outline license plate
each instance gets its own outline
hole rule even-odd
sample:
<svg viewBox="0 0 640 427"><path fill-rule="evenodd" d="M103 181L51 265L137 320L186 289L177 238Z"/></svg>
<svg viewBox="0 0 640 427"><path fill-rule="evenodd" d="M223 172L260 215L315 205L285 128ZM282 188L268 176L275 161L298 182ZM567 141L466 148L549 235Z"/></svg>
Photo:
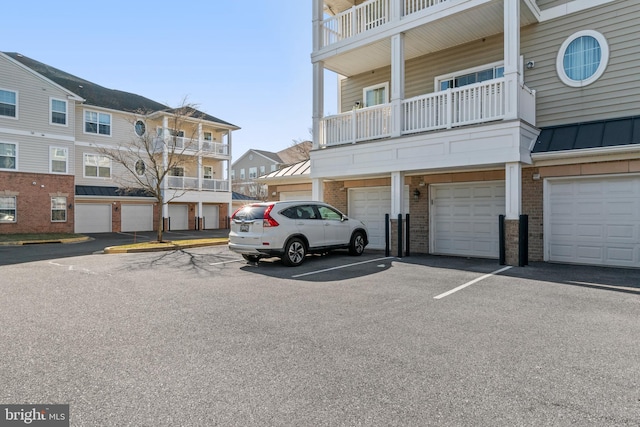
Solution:
<svg viewBox="0 0 640 427"><path fill-rule="evenodd" d="M248 232L249 230L249 224L241 224L240 227L240 232Z"/></svg>

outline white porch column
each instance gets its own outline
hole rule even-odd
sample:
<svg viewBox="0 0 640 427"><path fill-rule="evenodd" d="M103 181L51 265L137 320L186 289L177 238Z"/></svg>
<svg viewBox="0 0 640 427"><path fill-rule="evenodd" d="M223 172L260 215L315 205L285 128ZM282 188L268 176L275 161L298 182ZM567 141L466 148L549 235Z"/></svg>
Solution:
<svg viewBox="0 0 640 427"><path fill-rule="evenodd" d="M395 35L391 37L391 50L392 54L391 63L391 102L392 114L391 137L400 137L402 128L402 101L404 98L405 74L404 45L404 33Z"/></svg>
<svg viewBox="0 0 640 427"><path fill-rule="evenodd" d="M519 162L505 163L505 198L506 220L518 220L521 213L522 195L522 178L521 180L522 172L521 173L522 166Z"/></svg>
<svg viewBox="0 0 640 427"><path fill-rule="evenodd" d="M321 61L313 64L313 84L312 129L313 149L317 149L319 148L322 136L321 127L321 122L324 112L324 69L323 62Z"/></svg>
<svg viewBox="0 0 640 427"><path fill-rule="evenodd" d="M313 27L312 42L312 47L314 53L321 49L323 42L323 30L322 26L324 11L324 0L313 0L312 23Z"/></svg>
<svg viewBox="0 0 640 427"><path fill-rule="evenodd" d="M227 134L228 154L229 158L227 161L227 171L226 171L228 187L228 191L231 196L230 198L230 202L228 206L228 215L229 219L233 214L233 208L232 204L233 196L232 186L231 171L232 155L231 157L232 151L232 133L230 129Z"/></svg>
<svg viewBox="0 0 640 427"><path fill-rule="evenodd" d="M519 106L519 87L520 77L519 73L520 39L520 0L504 0L504 75L506 83L505 94L506 92L506 112L505 110L506 119L517 119Z"/></svg>
<svg viewBox="0 0 640 427"><path fill-rule="evenodd" d="M324 187L322 179L321 179L316 178L312 179L312 200L317 201L324 201L324 196L323 198L324 191Z"/></svg>
<svg viewBox="0 0 640 427"><path fill-rule="evenodd" d="M399 214L404 214L404 172L391 172L391 219L396 219Z"/></svg>

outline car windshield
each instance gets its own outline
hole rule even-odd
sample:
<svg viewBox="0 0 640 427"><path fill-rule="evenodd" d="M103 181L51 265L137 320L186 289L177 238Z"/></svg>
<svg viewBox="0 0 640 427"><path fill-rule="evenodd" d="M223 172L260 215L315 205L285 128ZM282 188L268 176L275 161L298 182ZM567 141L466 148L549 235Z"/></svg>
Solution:
<svg viewBox="0 0 640 427"><path fill-rule="evenodd" d="M249 205L242 208L234 215L234 219L247 221L252 220L259 220L264 219L264 213L268 206L260 205Z"/></svg>

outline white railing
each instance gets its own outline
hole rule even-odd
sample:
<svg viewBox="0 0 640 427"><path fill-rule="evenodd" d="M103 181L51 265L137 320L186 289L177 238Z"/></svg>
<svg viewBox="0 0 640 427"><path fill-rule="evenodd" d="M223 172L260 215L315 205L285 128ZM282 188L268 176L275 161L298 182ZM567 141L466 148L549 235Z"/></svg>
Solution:
<svg viewBox="0 0 640 427"><path fill-rule="evenodd" d="M420 11L440 4L450 0L404 0L403 17Z"/></svg>
<svg viewBox="0 0 640 427"><path fill-rule="evenodd" d="M408 99L402 102L403 120L402 133L413 133L473 124L496 120L503 118L505 114L505 80L502 78L493 80Z"/></svg>
<svg viewBox="0 0 640 427"><path fill-rule="evenodd" d="M401 118L401 135L463 126L500 120L506 118L506 80L501 78L462 87L419 96L402 101L400 110ZM347 113L325 117L321 122L320 146L329 146L353 143L387 137L391 136L392 111L390 103L377 106L354 110ZM519 118L535 126L535 92L520 83L519 88Z"/></svg>
<svg viewBox="0 0 640 427"><path fill-rule="evenodd" d="M326 117L322 122L323 124L321 132L326 145L338 145L382 138L390 136L391 128L391 106L388 104L378 105L378 106L356 109L348 113Z"/></svg>
<svg viewBox="0 0 640 427"><path fill-rule="evenodd" d="M197 177L169 176L167 178L168 187L174 189L194 190L211 191L222 191L224 192L229 191L229 184L228 180L216 179L203 179L201 188L200 186L200 181Z"/></svg>
<svg viewBox="0 0 640 427"><path fill-rule="evenodd" d="M403 1L403 5L402 16L410 15L449 1L450 0L370 0L357 6L352 7L336 15L324 20L322 24L322 46L325 47L378 27L390 21L391 17L391 3Z"/></svg>
<svg viewBox="0 0 640 427"><path fill-rule="evenodd" d="M201 148L199 148L198 140L194 140L182 137L176 137L165 140L161 137L156 137L154 140L154 147L156 152L161 152L166 144L169 150L174 150L184 151L186 155L190 152L194 153L199 151L203 154L215 154L223 156L229 156L229 145L224 143L209 141L202 141Z"/></svg>
<svg viewBox="0 0 640 427"><path fill-rule="evenodd" d="M323 46L327 46L380 26L389 21L391 0L370 0L360 5L356 6L323 21L322 25L323 31Z"/></svg>

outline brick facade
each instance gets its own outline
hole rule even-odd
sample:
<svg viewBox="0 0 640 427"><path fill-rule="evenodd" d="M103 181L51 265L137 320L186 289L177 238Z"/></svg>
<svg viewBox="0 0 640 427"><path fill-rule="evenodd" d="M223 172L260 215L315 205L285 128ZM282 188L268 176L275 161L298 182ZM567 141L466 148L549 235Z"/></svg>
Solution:
<svg viewBox="0 0 640 427"><path fill-rule="evenodd" d="M74 233L74 215L75 195L74 177L69 175L41 174L14 172L0 172L0 196L16 196L16 223L0 223L0 234L25 233ZM67 210L65 222L52 222L51 197L60 196L66 197Z"/></svg>

